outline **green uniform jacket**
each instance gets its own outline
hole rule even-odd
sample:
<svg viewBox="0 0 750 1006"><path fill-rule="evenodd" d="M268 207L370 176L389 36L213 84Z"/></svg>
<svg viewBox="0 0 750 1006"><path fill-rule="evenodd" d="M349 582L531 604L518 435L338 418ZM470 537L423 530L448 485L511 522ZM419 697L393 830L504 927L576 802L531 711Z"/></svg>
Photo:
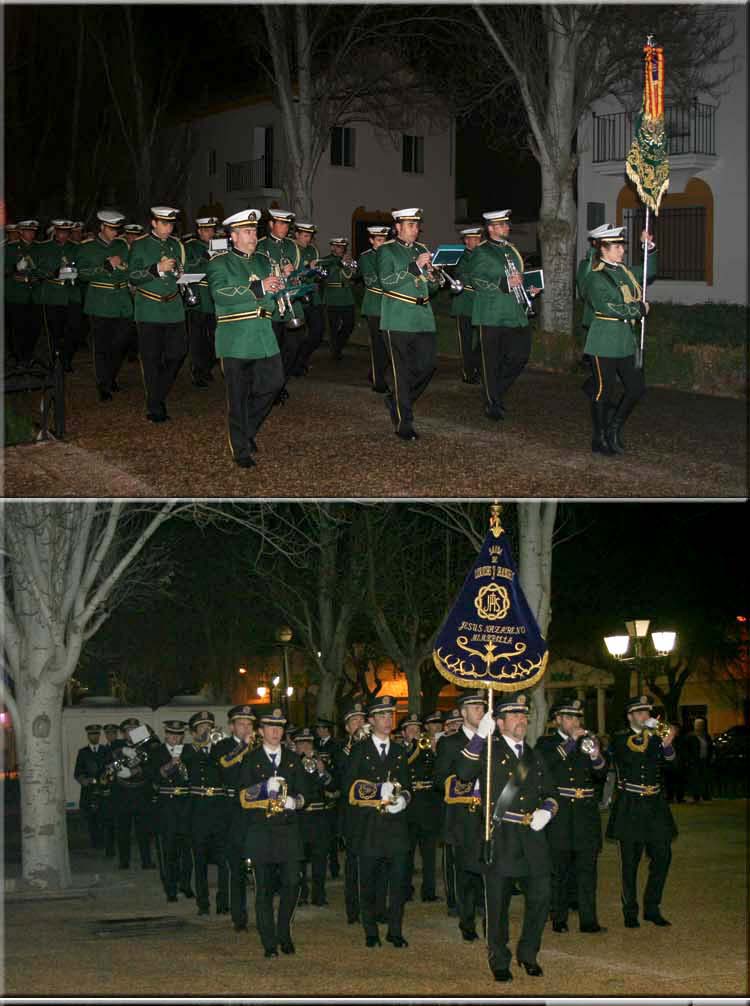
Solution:
<svg viewBox="0 0 750 1006"><path fill-rule="evenodd" d="M207 277L217 316L216 343L216 356L246 359L268 358L279 353L279 347L272 327L271 318L275 305L273 296L263 293L261 281L272 274L268 256L256 253L248 256L232 251L216 255L206 266Z"/></svg>
<svg viewBox="0 0 750 1006"><path fill-rule="evenodd" d="M32 302L39 305L67 306L70 301L71 284L58 279L59 270L63 264L72 264L76 259L78 246L66 241L62 245L52 239L38 243L36 261L37 269L35 274L41 282L34 285L32 295Z"/></svg>
<svg viewBox="0 0 750 1006"><path fill-rule="evenodd" d="M84 241L79 246L77 263L80 279L86 283L86 292L84 304L84 313L91 316L111 318L132 318L133 314L132 300L128 286L128 268L129 246L124 238L116 238L108 245L98 236ZM123 261L120 266L112 268L107 260L116 254Z"/></svg>
<svg viewBox="0 0 750 1006"><path fill-rule="evenodd" d="M290 238L278 239L269 234L258 241L256 253L265 254L271 262L281 267L287 263L291 263L296 270L300 264L300 249L296 242ZM276 300L273 318L273 322L289 321L288 315L280 313ZM292 299L292 306L295 317L303 318L304 312L300 302Z"/></svg>
<svg viewBox="0 0 750 1006"><path fill-rule="evenodd" d="M472 317L475 298L475 293L470 277L470 259L473 252L467 249L462 256L454 271L454 276L464 284L464 291L452 297L450 316L465 316Z"/></svg>
<svg viewBox="0 0 750 1006"><path fill-rule="evenodd" d="M439 288L439 284L428 281L420 272L415 263L417 257L428 250L425 245L415 242L410 246L398 239L391 239L379 247L376 253L376 262L381 287L383 291L380 328L384 331L419 332L436 332L436 325L429 299Z"/></svg>
<svg viewBox="0 0 750 1006"><path fill-rule="evenodd" d="M327 270L327 277L325 281L323 293L323 302L326 306L335 307L350 307L354 305L354 299L352 285L357 270L347 269L342 266L341 258L335 255L330 255L321 260L321 266Z"/></svg>
<svg viewBox="0 0 750 1006"><path fill-rule="evenodd" d="M523 273L524 263L521 254L510 242L486 240L474 249L467 268L467 275L475 292L471 324L478 326L521 328L529 326L525 310L508 291L506 272L509 262L514 263L519 273Z"/></svg>
<svg viewBox="0 0 750 1006"><path fill-rule="evenodd" d="M300 260L300 268L304 268L305 266L309 266L311 262L320 260L320 255L316 246L311 242L306 248L298 245ZM322 302L319 290L316 284L315 289L310 296L312 305L316 306L320 306Z"/></svg>
<svg viewBox="0 0 750 1006"><path fill-rule="evenodd" d="M156 266L162 257L174 258L184 269L185 259L185 248L180 240L172 236L162 240L150 233L135 240L130 248L129 271L129 280L135 288L135 322L159 323L163 324L182 322L185 318L185 310L175 274L170 272L159 278Z"/></svg>
<svg viewBox="0 0 750 1006"><path fill-rule="evenodd" d="M359 273L364 285L364 292L361 307L362 316L373 316L380 317L382 309L382 291L378 274L376 252L371 248L363 252L358 259Z"/></svg>
<svg viewBox="0 0 750 1006"><path fill-rule="evenodd" d="M40 256L40 245L36 241L28 244L19 240L7 243L3 248L4 256L5 300L8 303L27 305L32 303L32 293L34 285L38 282L36 269ZM26 258L29 263L29 268L23 272L17 272L16 265L22 258Z"/></svg>
<svg viewBox="0 0 750 1006"><path fill-rule="evenodd" d="M642 316L641 297L642 264L635 274L625 265L609 266L601 263L592 267L584 282L584 297L591 319L584 348L585 354L615 358L623 358L635 354L637 337L637 324ZM649 255L649 278L656 273L655 252Z"/></svg>
<svg viewBox="0 0 750 1006"><path fill-rule="evenodd" d="M189 273L205 273L210 259L208 252L208 244L197 238L191 238L185 244L185 271ZM207 314L215 314L215 308L209 289L208 276L196 284L192 284L193 288L199 295L199 302L195 307L187 309Z"/></svg>

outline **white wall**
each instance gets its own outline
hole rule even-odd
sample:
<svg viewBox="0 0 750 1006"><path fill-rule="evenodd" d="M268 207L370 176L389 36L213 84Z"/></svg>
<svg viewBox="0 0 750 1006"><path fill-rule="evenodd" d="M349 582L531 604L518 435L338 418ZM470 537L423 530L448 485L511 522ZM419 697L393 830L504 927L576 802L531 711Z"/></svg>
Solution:
<svg viewBox="0 0 750 1006"><path fill-rule="evenodd" d="M650 300L672 301L688 304L712 301L748 304L747 222L748 216L747 180L748 170L747 137L747 9L744 5L732 7L731 12L736 24L736 39L728 55L737 57L737 71L726 86L728 92L717 101L707 96L698 96L699 100L716 106L716 157L709 166L690 171L689 176L700 178L710 186L714 197L713 264L713 284L684 281L655 280L651 286ZM605 174L593 166L592 116L588 114L579 133L578 214L578 258L583 257L587 248L586 207L589 202L605 203L605 221L615 222L617 197L626 180L625 169L615 174ZM688 176L681 171L675 171L680 159L673 158L669 193L683 192ZM595 109L599 114L622 111L620 104L611 98L595 103ZM668 53L665 72L669 73Z"/></svg>

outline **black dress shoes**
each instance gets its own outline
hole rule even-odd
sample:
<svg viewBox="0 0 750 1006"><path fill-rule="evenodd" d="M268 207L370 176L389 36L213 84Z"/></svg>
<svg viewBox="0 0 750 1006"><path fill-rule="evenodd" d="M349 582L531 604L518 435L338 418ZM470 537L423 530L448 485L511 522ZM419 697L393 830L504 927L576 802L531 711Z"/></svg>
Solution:
<svg viewBox="0 0 750 1006"><path fill-rule="evenodd" d="M492 973L495 981L502 982L508 982L512 980L512 974L509 968L492 968Z"/></svg>
<svg viewBox="0 0 750 1006"><path fill-rule="evenodd" d="M518 964L525 969L528 976L535 977L543 976L543 971L540 965L535 962L527 962L518 960Z"/></svg>
<svg viewBox="0 0 750 1006"><path fill-rule="evenodd" d="M207 907L199 907L198 910L197 914L200 916L208 916L210 913L210 909Z"/></svg>
<svg viewBox="0 0 750 1006"><path fill-rule="evenodd" d="M644 914L644 920L649 921L656 925L661 927L670 926L671 922L666 919L658 911L652 913Z"/></svg>
<svg viewBox="0 0 750 1006"><path fill-rule="evenodd" d="M568 932L569 928L566 922L554 920L552 925L553 931L557 933L563 933Z"/></svg>
<svg viewBox="0 0 750 1006"><path fill-rule="evenodd" d="M249 457L235 459L235 464L239 467L248 469L256 466L256 463L252 457L248 456Z"/></svg>
<svg viewBox="0 0 750 1006"><path fill-rule="evenodd" d="M607 928L602 926L596 923L589 925L581 925L579 931L582 933L591 933L606 932Z"/></svg>
<svg viewBox="0 0 750 1006"><path fill-rule="evenodd" d="M176 895L168 895L166 901L172 903L179 901Z"/></svg>
<svg viewBox="0 0 750 1006"><path fill-rule="evenodd" d="M275 949L266 949L264 953L265 958L278 958L279 955L277 950Z"/></svg>
<svg viewBox="0 0 750 1006"><path fill-rule="evenodd" d="M414 441L419 439L419 434L412 428L401 429L396 430L396 436L405 441Z"/></svg>
<svg viewBox="0 0 750 1006"><path fill-rule="evenodd" d="M624 924L626 928L639 928L640 924L636 916L625 916L624 920Z"/></svg>
<svg viewBox="0 0 750 1006"><path fill-rule="evenodd" d="M422 896L421 900L424 903L433 903L442 900L439 896L435 895L430 895L426 896Z"/></svg>
<svg viewBox="0 0 750 1006"><path fill-rule="evenodd" d="M479 939L478 933L473 929L466 929L459 927L463 938L466 942L471 942L475 941Z"/></svg>
<svg viewBox="0 0 750 1006"><path fill-rule="evenodd" d="M248 932L248 927L247 923L234 923L234 928L235 932Z"/></svg>
<svg viewBox="0 0 750 1006"><path fill-rule="evenodd" d="M408 947L408 941L401 936L396 936L386 935L386 940L392 944L396 948L401 948Z"/></svg>
<svg viewBox="0 0 750 1006"><path fill-rule="evenodd" d="M280 945L281 952L287 955L292 955L296 953L295 945L290 941L288 942L282 942Z"/></svg>
<svg viewBox="0 0 750 1006"><path fill-rule="evenodd" d="M189 898L194 898L195 896L193 890L189 887L180 888L180 893L182 893L184 897Z"/></svg>
<svg viewBox="0 0 750 1006"><path fill-rule="evenodd" d="M366 947L370 948L374 947L381 946L381 942L378 936L366 936Z"/></svg>

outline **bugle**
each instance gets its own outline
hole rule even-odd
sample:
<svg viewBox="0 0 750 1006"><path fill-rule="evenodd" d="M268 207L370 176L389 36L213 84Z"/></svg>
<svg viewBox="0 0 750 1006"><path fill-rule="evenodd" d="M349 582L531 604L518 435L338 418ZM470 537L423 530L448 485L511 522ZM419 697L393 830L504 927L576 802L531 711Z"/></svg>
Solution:
<svg viewBox="0 0 750 1006"><path fill-rule="evenodd" d="M505 276L509 282L512 277L520 276L521 283L512 287L508 282L509 290L515 298L517 302L525 311L528 317L535 314L533 307L532 301L523 283L523 279L512 259L506 258Z"/></svg>

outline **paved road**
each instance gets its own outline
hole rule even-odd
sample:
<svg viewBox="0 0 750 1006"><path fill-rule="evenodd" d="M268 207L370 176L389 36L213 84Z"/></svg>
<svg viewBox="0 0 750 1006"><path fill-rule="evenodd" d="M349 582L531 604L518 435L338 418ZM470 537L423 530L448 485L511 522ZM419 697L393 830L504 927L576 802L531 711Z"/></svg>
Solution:
<svg viewBox="0 0 750 1006"><path fill-rule="evenodd" d="M95 399L90 361L79 357L68 390L69 436L66 442L9 448L5 450L6 496L380 497L745 498L747 494L747 415L744 401L652 388L626 427L627 455L610 459L591 454L587 402L580 390L581 376L526 371L508 397L506 421L494 424L483 416L480 388L459 383L457 360L441 359L437 374L416 409L416 424L422 439L406 444L394 437L382 399L366 385L368 361L365 351L353 346L339 365L332 362L324 349L317 354L313 373L290 383L291 401L273 411L259 438L258 468L243 471L232 464L227 445L221 377L203 393L192 387L185 366L168 404L173 420L158 427L145 422L139 366L127 364L121 378L126 387L111 404L99 405Z"/></svg>

